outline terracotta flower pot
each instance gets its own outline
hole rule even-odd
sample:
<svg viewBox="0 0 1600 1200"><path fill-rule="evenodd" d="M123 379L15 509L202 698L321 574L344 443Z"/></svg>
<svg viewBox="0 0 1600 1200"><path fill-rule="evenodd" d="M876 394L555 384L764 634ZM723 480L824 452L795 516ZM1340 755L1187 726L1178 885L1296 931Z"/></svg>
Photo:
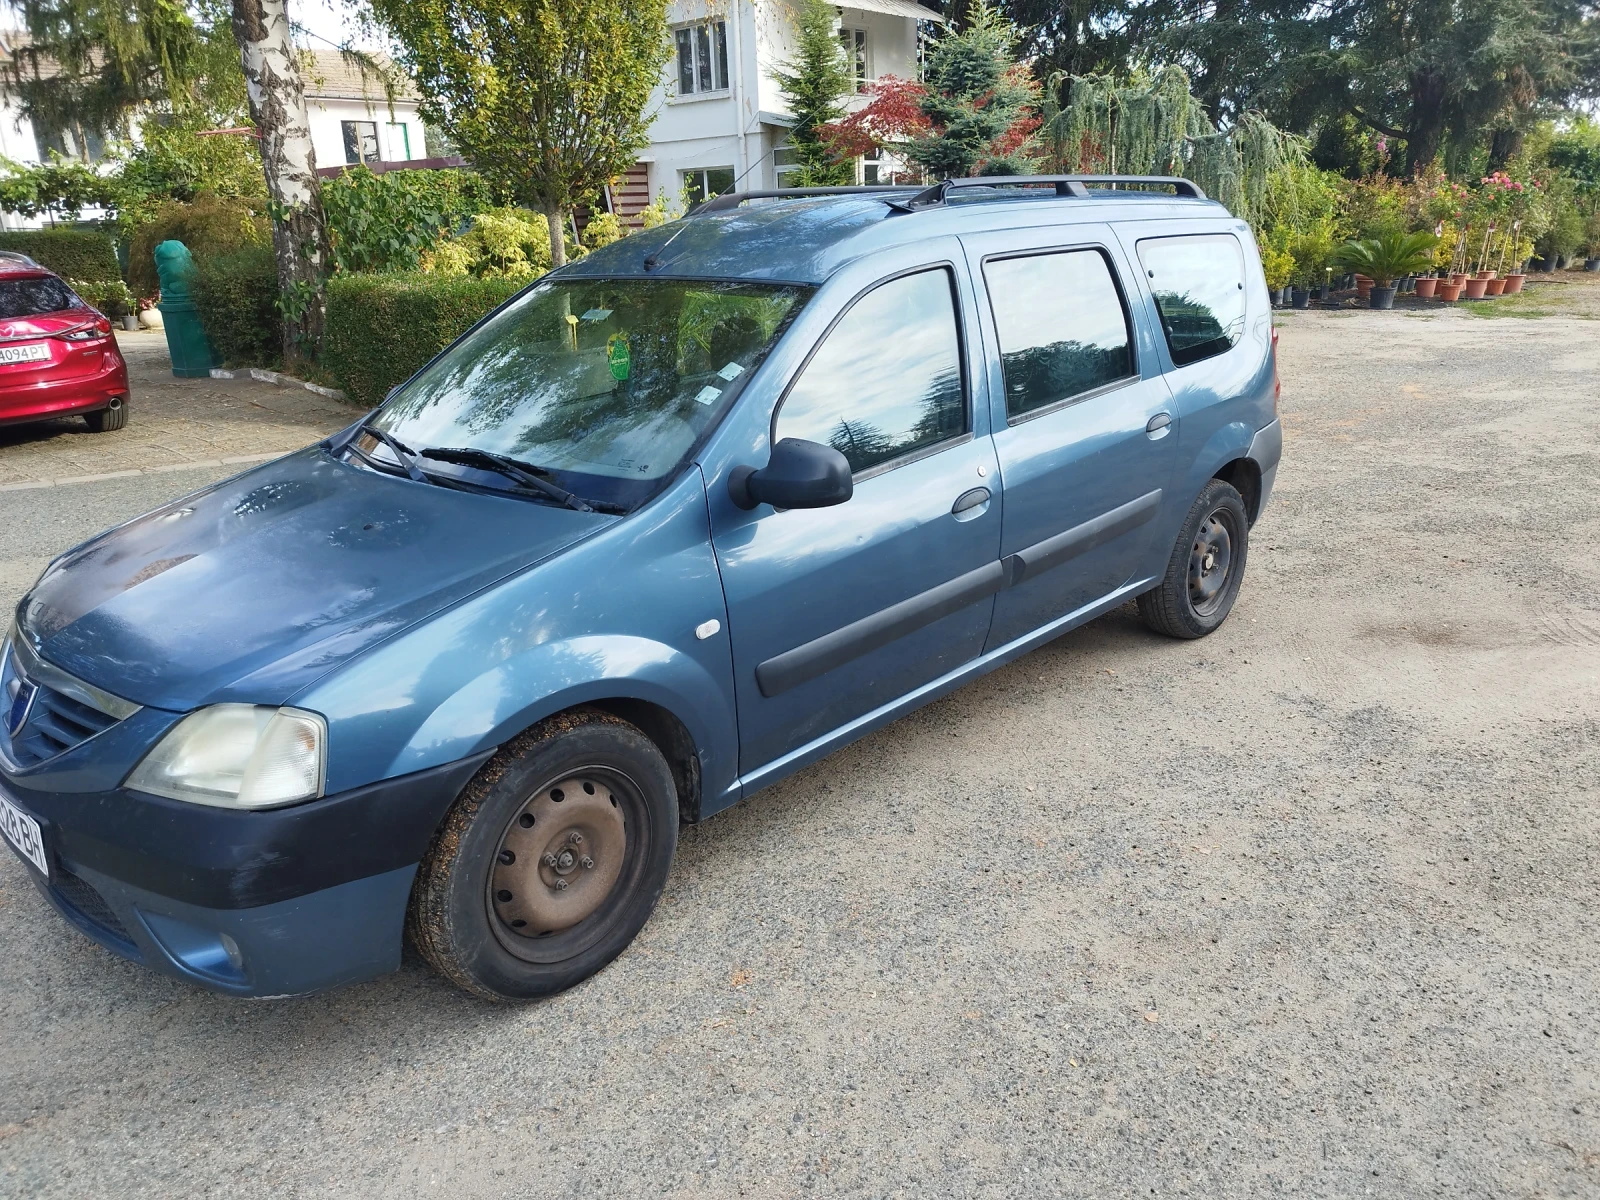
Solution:
<svg viewBox="0 0 1600 1200"><path fill-rule="evenodd" d="M1481 270L1476 273L1475 278L1482 279L1493 279L1496 273L1492 270Z"/></svg>
<svg viewBox="0 0 1600 1200"><path fill-rule="evenodd" d="M1457 301L1464 283L1453 280L1440 280L1437 290L1437 296L1441 301L1453 303Z"/></svg>
<svg viewBox="0 0 1600 1200"><path fill-rule="evenodd" d="M1480 299L1484 297L1488 280L1481 278L1472 278L1465 281L1464 288L1466 299L1473 300Z"/></svg>
<svg viewBox="0 0 1600 1200"><path fill-rule="evenodd" d="M1428 276L1417 278L1415 286L1415 295L1420 298L1434 298L1436 287L1441 282L1437 277Z"/></svg>
<svg viewBox="0 0 1600 1200"><path fill-rule="evenodd" d="M1501 278L1492 278L1486 281L1485 295L1493 297L1502 295L1506 284L1506 280Z"/></svg>
<svg viewBox="0 0 1600 1200"><path fill-rule="evenodd" d="M1368 300L1374 282L1372 278L1358 273L1356 273L1355 278L1358 299L1363 300Z"/></svg>
<svg viewBox="0 0 1600 1200"><path fill-rule="evenodd" d="M1518 294L1523 288L1526 277L1525 273L1516 272L1508 274L1505 278L1504 295Z"/></svg>
<svg viewBox="0 0 1600 1200"><path fill-rule="evenodd" d="M1452 282L1458 284L1463 284L1468 277L1466 272L1461 272L1451 271L1450 278Z"/></svg>

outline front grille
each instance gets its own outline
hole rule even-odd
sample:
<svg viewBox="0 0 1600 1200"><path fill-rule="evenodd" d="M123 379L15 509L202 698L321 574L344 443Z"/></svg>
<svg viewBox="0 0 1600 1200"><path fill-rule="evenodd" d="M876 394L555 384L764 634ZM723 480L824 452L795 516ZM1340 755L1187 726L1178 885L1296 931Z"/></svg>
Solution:
<svg viewBox="0 0 1600 1200"><path fill-rule="evenodd" d="M119 940L131 946L133 941L124 925L95 888L82 879L58 867L51 886L60 900L91 924Z"/></svg>
<svg viewBox="0 0 1600 1200"><path fill-rule="evenodd" d="M0 742L5 743L8 758L19 768L32 767L62 754L115 724L121 719L71 696L26 672L14 643L6 646L0 665ZM22 725L13 730L13 720L21 715Z"/></svg>

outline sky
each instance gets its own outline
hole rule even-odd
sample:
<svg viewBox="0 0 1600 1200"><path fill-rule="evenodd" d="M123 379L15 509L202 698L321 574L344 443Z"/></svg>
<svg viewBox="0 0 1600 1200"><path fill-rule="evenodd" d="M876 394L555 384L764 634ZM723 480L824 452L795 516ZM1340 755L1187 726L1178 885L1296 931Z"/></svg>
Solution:
<svg viewBox="0 0 1600 1200"><path fill-rule="evenodd" d="M341 46L353 34L354 24L347 7L338 0L288 0L291 19L304 27L315 36L310 40L313 47ZM378 39L356 37L352 43L358 48L377 51L385 48Z"/></svg>

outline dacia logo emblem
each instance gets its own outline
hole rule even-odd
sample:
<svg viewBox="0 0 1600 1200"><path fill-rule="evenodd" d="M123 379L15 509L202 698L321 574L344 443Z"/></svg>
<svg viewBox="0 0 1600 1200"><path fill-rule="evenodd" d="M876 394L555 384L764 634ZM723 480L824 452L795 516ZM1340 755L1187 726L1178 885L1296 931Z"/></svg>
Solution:
<svg viewBox="0 0 1600 1200"><path fill-rule="evenodd" d="M16 736L27 720L38 689L36 684L19 679L19 690L13 699L6 716L7 735Z"/></svg>

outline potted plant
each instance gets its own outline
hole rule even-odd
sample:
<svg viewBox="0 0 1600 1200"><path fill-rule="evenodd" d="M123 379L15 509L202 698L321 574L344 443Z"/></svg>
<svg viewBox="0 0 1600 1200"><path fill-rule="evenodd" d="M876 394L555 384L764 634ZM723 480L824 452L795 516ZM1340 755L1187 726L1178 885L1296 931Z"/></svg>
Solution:
<svg viewBox="0 0 1600 1200"><path fill-rule="evenodd" d="M1585 224L1586 257L1583 268L1590 273L1600 271L1600 206L1589 216Z"/></svg>
<svg viewBox="0 0 1600 1200"><path fill-rule="evenodd" d="M1264 244L1261 248L1262 267L1268 289L1274 306L1281 306L1284 301L1283 292L1289 283L1295 265L1293 257L1286 249L1270 244Z"/></svg>
<svg viewBox="0 0 1600 1200"><path fill-rule="evenodd" d="M1369 304L1376 309L1388 309L1392 307L1395 294L1394 280L1423 269L1431 262L1436 239L1434 233L1423 231L1407 233L1392 231L1367 240L1346 242L1340 249L1337 257L1341 263L1371 279Z"/></svg>

